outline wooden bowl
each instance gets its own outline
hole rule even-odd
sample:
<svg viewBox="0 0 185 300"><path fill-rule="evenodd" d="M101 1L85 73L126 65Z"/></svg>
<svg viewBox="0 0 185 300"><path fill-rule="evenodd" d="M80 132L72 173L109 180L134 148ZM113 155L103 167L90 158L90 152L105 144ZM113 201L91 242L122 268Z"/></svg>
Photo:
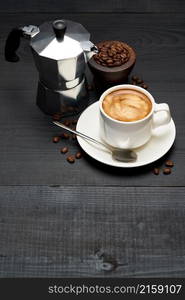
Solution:
<svg viewBox="0 0 185 300"><path fill-rule="evenodd" d="M130 46L128 44L121 42L124 44L124 48L128 49L129 55L129 59L127 62L120 66L116 67L111 67L103 66L97 63L93 57L89 60L88 65L94 76L95 83L99 84L97 85L102 85L106 87L109 87L114 85L121 84L128 82L128 77L135 64L136 60L136 53L134 49Z"/></svg>

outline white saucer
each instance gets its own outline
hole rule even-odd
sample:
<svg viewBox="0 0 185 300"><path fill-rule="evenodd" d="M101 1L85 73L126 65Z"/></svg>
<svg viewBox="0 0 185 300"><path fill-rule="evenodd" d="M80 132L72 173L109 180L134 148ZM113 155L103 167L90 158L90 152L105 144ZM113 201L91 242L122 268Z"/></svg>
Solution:
<svg viewBox="0 0 185 300"><path fill-rule="evenodd" d="M128 168L135 167L143 166L153 162L157 160L167 153L173 144L175 138L176 132L175 125L173 119L169 124L165 126L163 134L152 136L148 143L143 146L136 149L135 150L138 156L137 161L128 163L122 162L117 161L112 158L111 153L102 147L84 139L78 136L77 139L80 145L85 152L90 156L98 161L111 166ZM81 115L78 121L77 126L77 130L97 140L101 141L99 133L100 129L99 124L99 106L98 102L95 102L86 109Z"/></svg>

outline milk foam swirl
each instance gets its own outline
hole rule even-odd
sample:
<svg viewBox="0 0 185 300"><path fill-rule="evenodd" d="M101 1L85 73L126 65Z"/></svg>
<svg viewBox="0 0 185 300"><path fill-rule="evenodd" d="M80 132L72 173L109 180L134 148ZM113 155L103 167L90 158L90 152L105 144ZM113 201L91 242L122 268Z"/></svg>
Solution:
<svg viewBox="0 0 185 300"><path fill-rule="evenodd" d="M106 96L105 97L102 104L104 110L107 115L116 120L127 122L131 122L139 120L145 118L150 112L152 108L152 103L144 93L135 90L129 89L121 89L112 92Z"/></svg>

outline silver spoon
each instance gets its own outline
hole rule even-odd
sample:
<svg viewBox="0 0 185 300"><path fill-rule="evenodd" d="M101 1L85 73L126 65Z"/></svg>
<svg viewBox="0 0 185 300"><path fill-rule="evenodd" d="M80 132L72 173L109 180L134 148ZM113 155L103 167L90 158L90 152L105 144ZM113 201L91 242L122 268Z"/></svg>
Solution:
<svg viewBox="0 0 185 300"><path fill-rule="evenodd" d="M124 162L132 162L136 160L137 159L137 155L133 150L116 148L98 141L80 132L74 130L61 123L57 121L53 121L54 124L62 128L79 136L88 140L104 147L109 150L112 154L112 158L119 161Z"/></svg>

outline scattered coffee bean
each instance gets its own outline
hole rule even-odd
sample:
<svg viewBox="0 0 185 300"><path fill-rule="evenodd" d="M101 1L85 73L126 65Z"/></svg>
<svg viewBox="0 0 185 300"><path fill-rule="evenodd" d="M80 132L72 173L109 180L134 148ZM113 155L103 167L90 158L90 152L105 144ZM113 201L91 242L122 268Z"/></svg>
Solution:
<svg viewBox="0 0 185 300"><path fill-rule="evenodd" d="M76 138L76 134L72 134L72 139L75 140Z"/></svg>
<svg viewBox="0 0 185 300"><path fill-rule="evenodd" d="M64 123L64 125L69 126L70 126L71 122L69 120L65 120Z"/></svg>
<svg viewBox="0 0 185 300"><path fill-rule="evenodd" d="M148 86L146 84L142 83L141 86L142 88L147 89L148 89Z"/></svg>
<svg viewBox="0 0 185 300"><path fill-rule="evenodd" d="M164 167L163 172L165 175L169 175L171 172L171 168L165 168Z"/></svg>
<svg viewBox="0 0 185 300"><path fill-rule="evenodd" d="M169 167L173 167L174 165L174 164L172 160L167 160L165 163L166 166Z"/></svg>
<svg viewBox="0 0 185 300"><path fill-rule="evenodd" d="M64 154L68 152L68 147L64 147L59 151Z"/></svg>
<svg viewBox="0 0 185 300"><path fill-rule="evenodd" d="M53 143L58 143L60 141L60 137L58 136L54 136L56 137L53 137L52 141L53 139Z"/></svg>
<svg viewBox="0 0 185 300"><path fill-rule="evenodd" d="M159 175L160 171L160 169L159 168L155 168L154 167L153 172L155 175Z"/></svg>
<svg viewBox="0 0 185 300"><path fill-rule="evenodd" d="M67 107L67 111L69 112L73 112L77 109L76 108L72 106L68 106L70 107Z"/></svg>
<svg viewBox="0 0 185 300"><path fill-rule="evenodd" d="M75 155L76 158L79 159L82 157L82 153L81 152L77 152Z"/></svg>
<svg viewBox="0 0 185 300"><path fill-rule="evenodd" d="M88 91L92 91L94 89L93 86L94 85L89 85L91 84L87 85L87 89Z"/></svg>
<svg viewBox="0 0 185 300"><path fill-rule="evenodd" d="M142 79L135 75L134 74L131 78L131 84L140 86L145 89L147 90L148 89L148 85L144 83L144 81Z"/></svg>
<svg viewBox="0 0 185 300"><path fill-rule="evenodd" d="M70 163L74 163L75 162L75 158L72 154L71 156L68 156L66 160Z"/></svg>
<svg viewBox="0 0 185 300"><path fill-rule="evenodd" d="M62 116L61 115L60 113L55 113L52 117L53 120L56 121L60 121Z"/></svg>
<svg viewBox="0 0 185 300"><path fill-rule="evenodd" d="M61 138L65 139L69 139L69 134L67 133L62 133L61 136Z"/></svg>
<svg viewBox="0 0 185 300"><path fill-rule="evenodd" d="M134 75L131 77L132 81L136 82L139 78L136 76Z"/></svg>
<svg viewBox="0 0 185 300"><path fill-rule="evenodd" d="M143 82L143 80L139 78L138 77L137 82L138 84L142 84Z"/></svg>

